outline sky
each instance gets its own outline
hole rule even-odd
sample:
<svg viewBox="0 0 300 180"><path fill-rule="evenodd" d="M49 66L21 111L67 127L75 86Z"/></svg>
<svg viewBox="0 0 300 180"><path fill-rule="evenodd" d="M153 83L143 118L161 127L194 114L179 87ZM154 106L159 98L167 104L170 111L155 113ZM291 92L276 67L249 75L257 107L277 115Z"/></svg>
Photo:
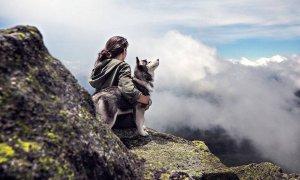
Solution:
<svg viewBox="0 0 300 180"><path fill-rule="evenodd" d="M110 36L119 35L126 37L129 43L127 62L133 67L135 63L135 57L154 59L160 58L160 64L155 75L155 90L152 96L153 104L146 114L146 125L162 131L169 126L179 126L183 124L192 128L207 129L217 126L222 127L234 138L238 141L243 138L250 139L259 150L262 155L294 171L300 172L300 110L299 106L300 100L294 94L300 87L300 12L297 8L300 0L283 1L279 0L209 0L205 1L191 0L157 0L147 1L129 0L125 1L117 0L21 0L0 0L0 28L6 28L16 25L23 24L34 25L42 32L46 46L52 55L61 60L66 67L73 73L83 87L92 93L93 89L88 85L88 77L98 53Z"/></svg>
<svg viewBox="0 0 300 180"><path fill-rule="evenodd" d="M263 57L271 57L275 55L282 55L287 56L300 53L300 13L297 9L300 0L281 1L277 0L229 0L223 1L211 0L205 1L189 0L185 1L175 0L158 0L146 1L130 0L126 1L116 0L90 0L86 1L80 0L71 1L47 0L40 1L36 0L0 0L0 28L5 28L20 24L28 24L37 26L43 33L46 45L55 56L66 61L71 61L71 66L75 69L74 60L80 68L82 64L92 64L90 59L94 60L97 53L103 47L106 40L111 36L117 34L126 36L130 43L135 43L137 39L148 37L158 37L170 31L175 30L207 44L211 47L215 47L220 57L224 59L239 59L243 57L253 60Z"/></svg>

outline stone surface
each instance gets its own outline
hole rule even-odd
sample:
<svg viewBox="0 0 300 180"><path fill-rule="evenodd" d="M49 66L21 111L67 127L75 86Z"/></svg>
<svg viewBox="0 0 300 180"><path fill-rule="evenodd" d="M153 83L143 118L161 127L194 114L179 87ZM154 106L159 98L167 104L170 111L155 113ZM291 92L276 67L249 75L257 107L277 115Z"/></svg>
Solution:
<svg viewBox="0 0 300 180"><path fill-rule="evenodd" d="M247 165L246 165L235 167L230 168L238 175L240 179L256 179L261 180L270 179L289 179L298 180L300 179L300 175L296 174L291 174L283 173L281 168L280 167L273 164L272 163L264 162L265 163L255 164L255 163Z"/></svg>
<svg viewBox="0 0 300 180"><path fill-rule="evenodd" d="M172 135L161 133L151 129L147 129L150 135L151 136L145 137L139 136L136 131L136 129L114 129L114 131L120 138L125 145L133 152L138 155L139 158L144 159L145 163L145 169L144 173L145 179L167 179L176 177L180 179L188 178L199 179L238 179L238 176L229 168L222 164L218 158L210 152L207 146L201 141L189 141Z"/></svg>
<svg viewBox="0 0 300 180"><path fill-rule="evenodd" d="M60 61L52 57L44 45L41 33L33 26L17 26L10 29L0 30L0 37L0 150L0 179L10 178L17 179L98 179L140 179L142 175L143 165L134 154L130 152L109 129L95 118L94 107L89 94L79 85L74 77L64 66Z"/></svg>
<svg viewBox="0 0 300 180"><path fill-rule="evenodd" d="M300 180L300 175L294 173L290 174L284 173L280 167L268 162L258 164L254 163L252 164L234 167L227 167L213 154L210 151L203 141L190 141L168 134L160 133L152 129L146 128L150 135L151 136L145 137L139 136L136 129L113 129L114 132L126 146L142 160L145 162L145 168L144 175L145 179L211 179L213 180L218 179L222 180L235 179L249 180L250 179L258 179L262 180L269 179L281 179Z"/></svg>

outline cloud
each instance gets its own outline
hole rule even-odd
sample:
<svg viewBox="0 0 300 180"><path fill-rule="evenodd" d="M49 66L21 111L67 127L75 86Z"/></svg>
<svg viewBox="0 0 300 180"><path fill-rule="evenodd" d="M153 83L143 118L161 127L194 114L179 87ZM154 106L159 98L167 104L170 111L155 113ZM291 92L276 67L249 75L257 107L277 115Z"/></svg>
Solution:
<svg viewBox="0 0 300 180"><path fill-rule="evenodd" d="M260 37L279 38L292 38L299 37L300 13L297 8L298 0L291 0L289 3L281 1L259 0L246 0L238 1L230 0L225 2L221 1L203 1L191 0L187 1L171 0L161 1L157 0L151 1L144 1L130 0L126 1L116 0L87 0L89 1L78 0L74 1L70 0L59 1L61 0L26 0L22 1L14 0L1 0L0 14L0 18L8 22L9 26L21 24L29 24L37 26L42 32L44 36L46 44L50 51L59 59L78 77L88 76L89 72L93 65L98 53L104 45L109 36L116 35L126 36L130 44L141 40L145 37L158 37L162 36L166 33L175 29L186 34L193 34L193 37L214 43L224 43L240 39ZM130 57L133 60L135 55Z"/></svg>
<svg viewBox="0 0 300 180"><path fill-rule="evenodd" d="M184 31L194 32L197 36L203 38L207 37L209 41L228 41L242 38L257 37L288 38L299 37L300 12L297 10L298 0L290 0L288 3L284 1L258 0L237 0L222 1L214 0L206 1L188 0L190 1L170 0L163 0L145 1L129 0L125 2L120 0L90 0L86 1L80 0L75 1L67 0L62 1L56 0L26 0L22 1L14 0L1 0L1 6L0 17L15 23L34 23L43 27L46 32L69 36L67 37L89 39L90 36L94 38L100 35L107 37L115 33L125 33L134 36L149 34L163 34L168 31L174 29L180 29Z"/></svg>
<svg viewBox="0 0 300 180"><path fill-rule="evenodd" d="M243 57L239 60L235 60L231 59L228 61L232 61L231 62L236 64L238 63L246 66L266 66L270 64L271 63L279 63L283 61L287 60L287 58L279 55L275 55L277 56L274 56L270 58L261 58L254 61L252 60L246 59L248 58Z"/></svg>
<svg viewBox="0 0 300 180"><path fill-rule="evenodd" d="M98 53L110 36L117 35L122 35L126 37L130 40L145 35L144 31L139 30L147 23L143 19L143 15L115 0L107 1L92 0L86 1L81 0L75 1L67 0L63 1L55 0L44 0L46 1L30 0L21 1L15 0L1 0L0 17L8 22L10 26L22 24L28 24L37 26L41 31L44 37L45 42L50 51L68 67L76 76L87 76L89 71L93 65ZM145 33L150 35L150 30Z"/></svg>
<svg viewBox="0 0 300 180"><path fill-rule="evenodd" d="M138 42L140 47L151 46L151 49L140 48L134 47L134 54L142 54L144 59L148 57L153 59L160 58L160 66L157 70L155 85L157 90L153 93L153 105L147 115L147 124L157 129L164 130L168 127L184 125L194 128L207 129L218 126L223 127L235 140L250 139L265 157L296 171L300 171L300 142L298 138L300 134L300 109L296 102L300 100L294 94L300 87L299 81L300 77L300 56L284 57L277 55L270 58L261 58L254 62L244 59L238 62L223 61L219 58L215 49L211 48L189 36L184 35L175 31L170 31L163 38L155 39L148 39Z"/></svg>

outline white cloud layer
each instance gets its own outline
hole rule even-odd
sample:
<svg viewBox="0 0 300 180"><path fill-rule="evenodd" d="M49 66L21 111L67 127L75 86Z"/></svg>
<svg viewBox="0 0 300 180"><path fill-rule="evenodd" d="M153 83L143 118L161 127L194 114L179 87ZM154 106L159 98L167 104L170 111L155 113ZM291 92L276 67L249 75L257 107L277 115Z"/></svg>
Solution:
<svg viewBox="0 0 300 180"><path fill-rule="evenodd" d="M275 56L270 58L263 58L253 62L244 59L236 63L219 59L215 49L208 47L202 43L172 30L162 38L145 40L139 42L140 47L150 46L152 49L135 48L137 54L142 54L144 58L150 57L154 59L160 58L160 66L157 70L156 79L156 90L153 94L153 105L147 115L147 124L151 127L162 130L169 126L187 125L193 128L208 129L215 126L222 126L237 140L245 138L251 139L264 156L269 158L280 164L300 172L300 143L299 139L300 131L300 108L297 104L300 100L294 94L300 87L300 57L296 56L290 57Z"/></svg>

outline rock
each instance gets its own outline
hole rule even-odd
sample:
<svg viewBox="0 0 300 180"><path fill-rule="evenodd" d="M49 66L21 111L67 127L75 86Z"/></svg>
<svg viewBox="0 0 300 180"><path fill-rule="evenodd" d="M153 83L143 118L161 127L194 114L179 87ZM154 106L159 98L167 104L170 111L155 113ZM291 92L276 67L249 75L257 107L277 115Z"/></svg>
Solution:
<svg viewBox="0 0 300 180"><path fill-rule="evenodd" d="M0 179L46 179L50 178L55 179L142 179L143 162L139 161L135 155L129 151L123 144L108 128L95 118L94 107L89 94L79 85L74 77L64 66L61 62L50 55L43 42L41 33L34 26L18 26L0 31L0 148Z"/></svg>
<svg viewBox="0 0 300 180"><path fill-rule="evenodd" d="M203 141L190 141L171 135L158 132L152 129L146 128L150 135L151 136L145 137L139 136L136 129L113 129L114 132L127 147L141 159L145 162L145 168L144 175L145 179L220 179L218 180L239 179L245 180L252 179L287 179L300 180L300 174L290 174L284 173L280 167L268 162L258 164L254 163L247 165L232 167L227 167L213 154L210 151Z"/></svg>
<svg viewBox="0 0 300 180"><path fill-rule="evenodd" d="M147 130L151 136L143 137L138 135L136 129L114 129L114 131L125 145L133 152L138 155L139 158L144 159L145 163L145 168L144 175L145 179L182 179L186 178L195 179L239 179L237 175L229 168L222 164L220 160L216 156L211 153L203 141L190 141L167 134L161 133L149 128Z"/></svg>
<svg viewBox="0 0 300 180"><path fill-rule="evenodd" d="M268 179L292 179L296 180L297 178L298 180L300 179L300 175L295 174L291 174L283 173L281 168L280 167L273 164L271 163L266 162L258 164L254 163L252 164L235 167L232 167L231 170L232 170L238 175L240 179L263 179L261 180Z"/></svg>

